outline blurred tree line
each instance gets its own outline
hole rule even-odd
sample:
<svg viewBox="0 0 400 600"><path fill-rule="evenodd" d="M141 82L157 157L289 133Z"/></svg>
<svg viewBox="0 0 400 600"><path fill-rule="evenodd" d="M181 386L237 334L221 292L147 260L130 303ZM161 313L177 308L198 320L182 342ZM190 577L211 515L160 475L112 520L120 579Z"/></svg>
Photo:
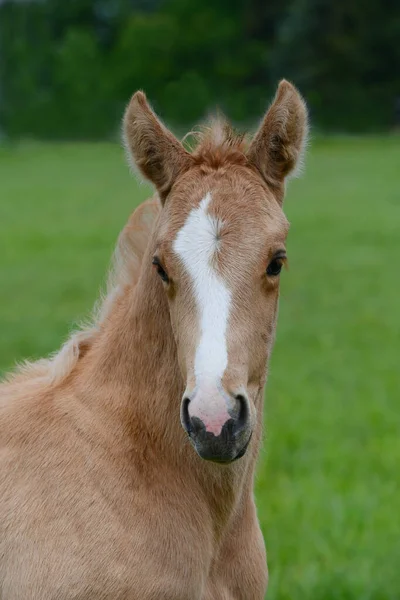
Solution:
<svg viewBox="0 0 400 600"><path fill-rule="evenodd" d="M131 93L138 88L144 89L155 107L171 123L190 124L217 105L237 122L250 121L260 116L281 77L289 78L297 84L311 106L313 124L325 130L356 131L381 130L393 125L396 102L400 95L400 0L244 0L0 0L0 127L11 136L27 135L63 138L102 138L115 131Z"/></svg>

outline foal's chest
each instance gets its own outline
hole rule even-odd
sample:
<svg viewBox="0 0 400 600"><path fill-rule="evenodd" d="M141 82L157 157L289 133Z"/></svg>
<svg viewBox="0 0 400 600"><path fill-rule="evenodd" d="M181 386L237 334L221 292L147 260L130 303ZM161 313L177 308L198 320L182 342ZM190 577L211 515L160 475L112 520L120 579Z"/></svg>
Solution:
<svg viewBox="0 0 400 600"><path fill-rule="evenodd" d="M108 536L99 533L97 540L85 546L83 539L80 549L66 533L60 531L59 536L65 536L62 543L37 544L36 548L29 543L7 561L5 577L1 576L3 591L0 595L1 600L156 600L162 599L181 600L196 600L202 598L201 591L204 587L205 574L201 567L202 560L195 568L194 555L179 552L180 539L176 546L164 547L157 545L157 533L153 532L154 543L136 543L133 539L131 545L116 542L112 534ZM121 533L121 537L126 539L126 534ZM187 562L192 565L188 568Z"/></svg>
<svg viewBox="0 0 400 600"><path fill-rule="evenodd" d="M39 508L33 499L28 526L19 538L6 540L4 574L0 572L0 600L201 600L212 555L212 543L207 526L200 532L179 504L155 494L145 499L132 497L131 502L121 504L92 491L91 495L85 494L72 505L64 498L55 505L49 497L39 523L36 517ZM19 516L14 514L18 522Z"/></svg>

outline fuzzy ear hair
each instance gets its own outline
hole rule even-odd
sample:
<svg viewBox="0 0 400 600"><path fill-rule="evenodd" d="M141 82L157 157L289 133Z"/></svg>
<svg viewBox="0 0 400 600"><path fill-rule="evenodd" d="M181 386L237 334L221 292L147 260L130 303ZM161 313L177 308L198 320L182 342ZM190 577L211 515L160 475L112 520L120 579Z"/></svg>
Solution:
<svg viewBox="0 0 400 600"><path fill-rule="evenodd" d="M257 168L267 183L276 190L279 202L283 201L285 178L292 173L301 162L307 138L308 126L307 108L304 101L294 86L285 80L281 80L276 95L250 145L247 153L249 161Z"/></svg>
<svg viewBox="0 0 400 600"><path fill-rule="evenodd" d="M132 159L142 174L156 186L163 204L172 186L179 175L189 168L192 163L193 159L171 132L162 124L150 107L143 92L139 91L133 95L124 115L123 128L124 142Z"/></svg>

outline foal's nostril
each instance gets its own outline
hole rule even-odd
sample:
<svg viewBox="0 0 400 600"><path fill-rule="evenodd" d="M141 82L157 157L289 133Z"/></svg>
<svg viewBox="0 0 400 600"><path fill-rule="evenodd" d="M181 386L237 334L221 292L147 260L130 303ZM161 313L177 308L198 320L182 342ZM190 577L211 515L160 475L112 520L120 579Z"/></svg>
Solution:
<svg viewBox="0 0 400 600"><path fill-rule="evenodd" d="M181 417L182 423L188 435L190 435L192 430L191 422L188 408L190 403L190 399L186 397L185 397L182 402Z"/></svg>
<svg viewBox="0 0 400 600"><path fill-rule="evenodd" d="M235 399L238 404L237 428L239 430L246 426L249 418L249 404L247 398L241 394L235 395Z"/></svg>

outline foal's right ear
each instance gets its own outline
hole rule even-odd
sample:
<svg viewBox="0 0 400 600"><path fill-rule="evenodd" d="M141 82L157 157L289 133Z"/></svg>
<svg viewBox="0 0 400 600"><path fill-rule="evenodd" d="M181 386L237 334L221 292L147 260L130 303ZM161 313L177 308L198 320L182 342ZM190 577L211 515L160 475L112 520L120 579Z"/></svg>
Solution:
<svg viewBox="0 0 400 600"><path fill-rule="evenodd" d="M123 128L124 142L134 162L143 175L155 185L159 193L160 198L163 204L177 177L188 169L193 161L192 157L175 137L160 121L150 107L143 92L139 91L133 95L124 115Z"/></svg>

